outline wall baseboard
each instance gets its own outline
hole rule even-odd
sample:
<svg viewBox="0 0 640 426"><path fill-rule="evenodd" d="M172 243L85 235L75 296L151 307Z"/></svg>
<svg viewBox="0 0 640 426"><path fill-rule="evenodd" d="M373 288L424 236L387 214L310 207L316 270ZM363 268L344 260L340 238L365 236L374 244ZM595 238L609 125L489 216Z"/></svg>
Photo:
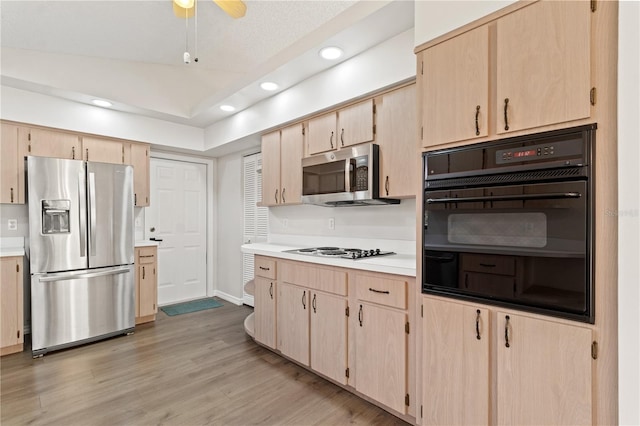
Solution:
<svg viewBox="0 0 640 426"><path fill-rule="evenodd" d="M214 297L218 297L236 305L242 305L243 303L243 298L239 298L220 291L218 290L214 290L213 295Z"/></svg>
<svg viewBox="0 0 640 426"><path fill-rule="evenodd" d="M243 303L249 306L254 307L254 296L250 295L249 295L245 293L243 297Z"/></svg>

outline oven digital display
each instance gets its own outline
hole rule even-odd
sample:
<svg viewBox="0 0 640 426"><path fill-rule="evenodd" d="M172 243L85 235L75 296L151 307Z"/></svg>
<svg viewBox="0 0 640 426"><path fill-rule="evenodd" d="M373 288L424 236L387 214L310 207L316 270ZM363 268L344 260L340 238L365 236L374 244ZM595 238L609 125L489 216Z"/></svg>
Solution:
<svg viewBox="0 0 640 426"><path fill-rule="evenodd" d="M513 153L513 157L519 158L522 157L536 156L536 150L529 150L525 151L518 151Z"/></svg>

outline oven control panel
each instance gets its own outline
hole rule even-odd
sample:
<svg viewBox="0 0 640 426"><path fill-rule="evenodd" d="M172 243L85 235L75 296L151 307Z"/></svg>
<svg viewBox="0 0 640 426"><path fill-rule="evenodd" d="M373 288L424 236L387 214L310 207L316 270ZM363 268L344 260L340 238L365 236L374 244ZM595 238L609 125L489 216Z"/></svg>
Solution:
<svg viewBox="0 0 640 426"><path fill-rule="evenodd" d="M580 156L582 152L580 143L566 143L572 141L562 141L554 143L533 145L497 150L495 154L495 158L496 164L504 164L517 162L521 162L567 157Z"/></svg>

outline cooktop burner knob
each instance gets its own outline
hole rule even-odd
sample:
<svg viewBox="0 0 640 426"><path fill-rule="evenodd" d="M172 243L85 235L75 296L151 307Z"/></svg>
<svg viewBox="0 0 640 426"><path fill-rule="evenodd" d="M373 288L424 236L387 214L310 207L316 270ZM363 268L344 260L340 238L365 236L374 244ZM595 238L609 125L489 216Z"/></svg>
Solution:
<svg viewBox="0 0 640 426"><path fill-rule="evenodd" d="M351 255L352 259L355 259L357 256L355 252L352 252Z"/></svg>
<svg viewBox="0 0 640 426"><path fill-rule="evenodd" d="M380 249L377 249L375 250L376 254L380 254Z"/></svg>
<svg viewBox="0 0 640 426"><path fill-rule="evenodd" d="M370 251L369 249L369 253L372 257L373 256L375 252L372 248Z"/></svg>

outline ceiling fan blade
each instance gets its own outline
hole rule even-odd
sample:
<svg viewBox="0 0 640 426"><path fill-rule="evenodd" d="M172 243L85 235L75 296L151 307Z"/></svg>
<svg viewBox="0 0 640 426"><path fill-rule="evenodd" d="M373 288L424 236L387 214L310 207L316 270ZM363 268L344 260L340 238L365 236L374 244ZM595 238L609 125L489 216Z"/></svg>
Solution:
<svg viewBox="0 0 640 426"><path fill-rule="evenodd" d="M223 11L233 18L240 18L245 16L246 10L246 5L240 0L213 0Z"/></svg>
<svg viewBox="0 0 640 426"><path fill-rule="evenodd" d="M176 17L185 19L186 18L190 18L194 16L195 14L195 7L193 7L186 9L181 7L174 2L172 0L173 7L173 11Z"/></svg>

